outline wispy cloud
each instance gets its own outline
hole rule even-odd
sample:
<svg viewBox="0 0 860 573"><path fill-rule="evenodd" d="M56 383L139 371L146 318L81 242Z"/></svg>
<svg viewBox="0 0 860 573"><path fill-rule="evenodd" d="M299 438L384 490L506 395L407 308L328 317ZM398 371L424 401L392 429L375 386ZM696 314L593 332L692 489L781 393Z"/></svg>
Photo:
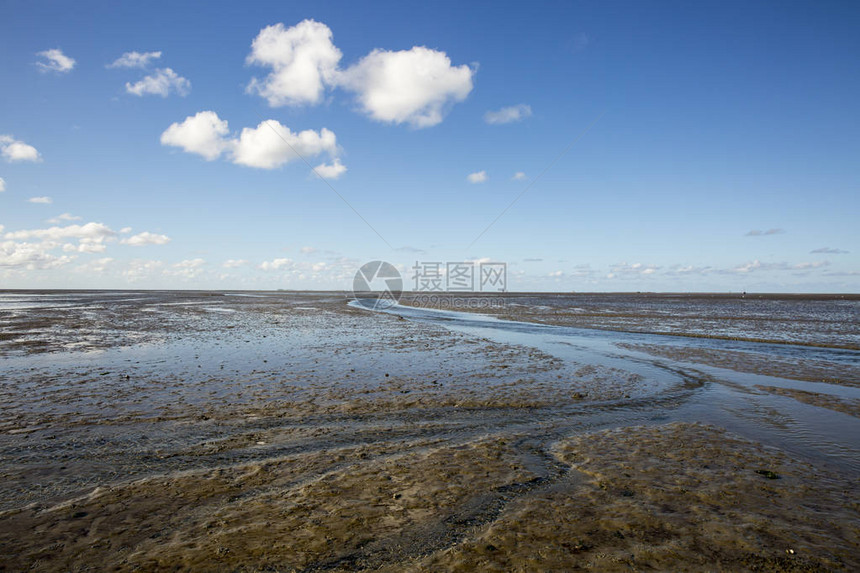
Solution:
<svg viewBox="0 0 860 573"><path fill-rule="evenodd" d="M489 111L485 113L484 120L487 124L494 125L504 124L521 121L531 116L532 112L531 107L525 104L521 104L508 107L505 107L495 111Z"/></svg>
<svg viewBox="0 0 860 573"><path fill-rule="evenodd" d="M424 254L427 252L422 249L409 246L404 246L396 249L396 251L414 254Z"/></svg>
<svg viewBox="0 0 860 573"><path fill-rule="evenodd" d="M823 247L810 251L810 254L847 254L850 252L842 249L834 248Z"/></svg>
<svg viewBox="0 0 860 573"><path fill-rule="evenodd" d="M126 92L137 96L152 95L158 95L165 98L172 92L177 94L183 97L188 95L191 90L191 82L187 79L179 75L170 68L156 69L151 75L146 76L133 84L129 82L126 83Z"/></svg>
<svg viewBox="0 0 860 573"><path fill-rule="evenodd" d="M58 216L47 220L46 222L50 224L60 224L64 222L71 221L82 220L82 217L78 216L71 215L70 213L64 213Z"/></svg>
<svg viewBox="0 0 860 573"><path fill-rule="evenodd" d="M53 201L51 197L45 196L38 196L36 197L32 197L28 199L28 202L36 204L51 204Z"/></svg>
<svg viewBox="0 0 860 573"><path fill-rule="evenodd" d="M467 178L468 182L474 184L483 183L488 180L488 176L486 171L478 171L480 172L475 172L468 175Z"/></svg>
<svg viewBox="0 0 860 573"><path fill-rule="evenodd" d="M42 72L49 72L66 73L72 70L77 62L74 59L65 55L62 51L62 49L51 49L36 53L42 60L35 63Z"/></svg>
<svg viewBox="0 0 860 573"><path fill-rule="evenodd" d="M145 68L152 60L160 58L162 54L162 51L144 52L130 51L132 52L126 52L120 57L112 63L107 65L108 68Z"/></svg>
<svg viewBox="0 0 860 573"><path fill-rule="evenodd" d="M767 230L751 230L744 235L747 236L767 236L772 235L783 234L786 232L780 228L772 228Z"/></svg>

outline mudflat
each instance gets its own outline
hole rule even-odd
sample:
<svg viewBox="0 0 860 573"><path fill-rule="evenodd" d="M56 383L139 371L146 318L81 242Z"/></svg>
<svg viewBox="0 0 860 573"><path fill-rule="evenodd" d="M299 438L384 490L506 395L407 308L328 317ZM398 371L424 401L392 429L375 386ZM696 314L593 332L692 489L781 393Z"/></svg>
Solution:
<svg viewBox="0 0 860 573"><path fill-rule="evenodd" d="M0 567L7 570L415 571L655 570L850 571L860 569L860 400L859 301L839 298L738 302L623 295L582 296L505 295L503 306L480 310L500 318L403 306L376 313L351 303L345 293L117 292L0 292L3 420L0 429Z"/></svg>

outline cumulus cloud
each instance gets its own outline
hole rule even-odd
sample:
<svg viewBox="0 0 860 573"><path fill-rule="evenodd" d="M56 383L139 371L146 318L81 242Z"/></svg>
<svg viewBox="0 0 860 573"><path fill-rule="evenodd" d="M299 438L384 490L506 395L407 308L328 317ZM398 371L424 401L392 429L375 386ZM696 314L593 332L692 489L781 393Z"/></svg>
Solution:
<svg viewBox="0 0 860 573"><path fill-rule="evenodd" d="M37 56L41 57L43 61L37 61L36 64L42 72L51 72L66 73L72 70L76 63L74 59L65 55L60 49L50 49L37 53Z"/></svg>
<svg viewBox="0 0 860 573"><path fill-rule="evenodd" d="M17 242L13 240L0 241L0 268L7 268L33 270L38 270L54 268L67 264L73 260L74 256L56 256L50 253L51 249L56 248L55 244L43 242L38 243L24 242Z"/></svg>
<svg viewBox="0 0 860 573"><path fill-rule="evenodd" d="M105 250L105 243L115 239L116 233L104 224L92 222L84 225L55 226L41 229L28 229L4 233L0 249L0 267L17 268L31 270L49 269L67 264L75 259L78 253L99 253ZM51 252L58 250L68 254L58 256ZM4 227L0 226L0 232Z"/></svg>
<svg viewBox="0 0 860 573"><path fill-rule="evenodd" d="M107 226L101 223L90 222L84 225L71 225L63 227L56 226L45 229L36 229L7 232L4 237L11 240L19 240L38 239L50 241L64 241L70 239L76 239L82 242L91 242L99 243L116 237L116 233Z"/></svg>
<svg viewBox="0 0 860 573"><path fill-rule="evenodd" d="M147 76L133 84L129 82L126 83L126 91L131 94L139 96L150 95L159 95L166 98L172 91L183 97L190 93L191 87L191 82L187 79L179 75L170 68L156 69L153 74Z"/></svg>
<svg viewBox="0 0 860 573"><path fill-rule="evenodd" d="M0 135L0 153L7 162L22 162L27 161L36 162L41 161L41 157L38 151L32 146L16 139L10 135Z"/></svg>
<svg viewBox="0 0 860 573"><path fill-rule="evenodd" d="M71 243L67 243L62 246L62 250L66 252L93 253L105 252L107 246L102 243L92 242L83 242L76 245Z"/></svg>
<svg viewBox="0 0 860 573"><path fill-rule="evenodd" d="M335 133L323 127L319 132L311 130L294 133L287 127L274 120L263 121L255 128L243 128L238 137L231 137L227 121L219 118L215 112L204 111L187 118L181 123L173 123L161 136L162 145L179 147L187 152L197 154L211 161L225 154L232 163L258 168L271 169L302 157L316 156L325 152L334 157L338 151Z"/></svg>
<svg viewBox="0 0 860 573"><path fill-rule="evenodd" d="M260 270L268 271L277 270L291 266L293 262L290 258L277 258L271 261L265 261L259 265Z"/></svg>
<svg viewBox="0 0 860 573"><path fill-rule="evenodd" d="M138 247L150 245L164 245L170 242L171 240L168 236L161 234L156 234L148 232L142 232L127 238L123 238L120 242L122 244Z"/></svg>
<svg viewBox="0 0 860 573"><path fill-rule="evenodd" d="M309 246L305 246L300 249L301 253L306 254L311 254L316 253L318 249L314 247Z"/></svg>
<svg viewBox="0 0 860 573"><path fill-rule="evenodd" d="M252 43L251 53L246 58L247 63L272 68L271 72L263 79L253 78L246 90L264 97L272 107L289 105L315 104L321 102L326 86L334 85L338 64L342 55L340 51L332 42L332 31L324 24L311 20L305 20L288 29L281 23L263 28Z"/></svg>
<svg viewBox="0 0 860 573"><path fill-rule="evenodd" d="M354 92L363 111L373 119L384 122L400 124L405 123L415 128L423 128L433 126L441 122L448 108L455 103L464 100L472 90L474 70L467 65L453 66L450 59L445 52L417 46L409 50L395 51L375 50L339 75L339 85Z"/></svg>
<svg viewBox="0 0 860 573"><path fill-rule="evenodd" d="M784 229L778 228L773 228L766 230L751 230L744 235L747 236L765 236L781 234L785 233Z"/></svg>
<svg viewBox="0 0 860 573"><path fill-rule="evenodd" d="M628 264L627 262L611 265L609 274L607 274L607 279L637 276L646 276L654 274L661 267L651 264L636 263Z"/></svg>
<svg viewBox="0 0 860 573"><path fill-rule="evenodd" d="M33 197L28 199L28 202L38 204L51 204L53 201L51 197L45 196L39 196Z"/></svg>
<svg viewBox="0 0 860 573"><path fill-rule="evenodd" d="M340 163L339 159L335 158L333 162L329 164L324 163L316 166L313 173L325 179L336 180L347 171L347 167Z"/></svg>
<svg viewBox="0 0 860 573"><path fill-rule="evenodd" d="M225 268L235 268L247 265L249 261L242 259L231 259L226 261L221 265Z"/></svg>
<svg viewBox="0 0 860 573"><path fill-rule="evenodd" d="M109 68L146 68L152 60L160 58L162 54L162 51L144 52L130 51L132 52L126 52L120 57L112 63L107 66Z"/></svg>
<svg viewBox="0 0 860 573"><path fill-rule="evenodd" d="M527 179L527 177L525 173L520 171L521 172L517 172L512 176L512 180L517 181L522 181Z"/></svg>
<svg viewBox="0 0 860 573"><path fill-rule="evenodd" d="M173 123L162 134L160 140L162 145L180 147L186 152L200 155L209 161L216 159L230 146L226 137L229 132L228 122L219 118L214 111L202 111L193 116L189 116L181 123Z"/></svg>
<svg viewBox="0 0 860 573"><path fill-rule="evenodd" d="M332 131L322 127L320 132L310 130L294 133L287 127L274 120L268 120L259 124L256 128L243 128L238 139L233 144L232 155L234 163L258 168L271 169L302 157L315 156L325 152L332 156L337 153L336 137Z"/></svg>
<svg viewBox="0 0 860 573"><path fill-rule="evenodd" d="M531 106L524 104L514 105L516 106L505 107L495 111L489 111L485 113L484 120L487 124L494 125L504 124L521 121L526 118L530 117L532 114Z"/></svg>
<svg viewBox="0 0 860 573"><path fill-rule="evenodd" d="M488 180L488 176L486 171L478 171L480 172L475 172L468 175L467 178L468 182L474 184L483 183Z"/></svg>
<svg viewBox="0 0 860 573"><path fill-rule="evenodd" d="M67 221L72 221L81 220L82 217L72 215L69 213L64 213L58 216L47 220L47 223L54 224L60 224Z"/></svg>
<svg viewBox="0 0 860 573"><path fill-rule="evenodd" d="M6 185L5 181L1 176L0 179L0 192L4 192L6 189Z"/></svg>
<svg viewBox="0 0 860 573"><path fill-rule="evenodd" d="M835 248L824 247L815 249L810 252L812 254L848 254L849 251L841 249Z"/></svg>
<svg viewBox="0 0 860 573"><path fill-rule="evenodd" d="M473 69L465 65L453 66L445 52L417 46L403 51L374 50L344 71L339 66L343 54L334 44L332 30L325 24L311 20L305 20L289 28L280 23L263 28L252 42L251 51L246 59L246 63L270 68L271 72L264 78L253 77L246 91L264 97L272 107L317 104L323 100L327 89L338 87L354 92L361 110L374 119L388 123L407 124L416 128L430 127L442 121L448 107L466 98L472 89Z"/></svg>

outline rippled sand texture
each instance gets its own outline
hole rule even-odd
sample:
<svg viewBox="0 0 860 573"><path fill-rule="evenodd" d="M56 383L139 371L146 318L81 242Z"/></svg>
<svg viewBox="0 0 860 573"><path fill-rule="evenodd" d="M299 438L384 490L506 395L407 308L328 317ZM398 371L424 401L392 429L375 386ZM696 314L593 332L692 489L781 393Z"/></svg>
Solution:
<svg viewBox="0 0 860 573"><path fill-rule="evenodd" d="M860 569L860 510L856 466L809 451L765 445L780 427L755 407L741 417L747 437L689 419L717 386L704 358L701 372L687 365L698 357L650 354L648 341L636 340L635 361L586 362L543 347L499 342L467 330L453 331L442 324L348 307L343 295L302 293L225 296L219 293L72 293L54 297L0 296L3 419L0 431L0 570L404 571L667 570L852 571ZM765 395L813 409L816 415L856 417L856 411L835 411L830 393L811 397L774 379L754 379L741 395Z"/></svg>

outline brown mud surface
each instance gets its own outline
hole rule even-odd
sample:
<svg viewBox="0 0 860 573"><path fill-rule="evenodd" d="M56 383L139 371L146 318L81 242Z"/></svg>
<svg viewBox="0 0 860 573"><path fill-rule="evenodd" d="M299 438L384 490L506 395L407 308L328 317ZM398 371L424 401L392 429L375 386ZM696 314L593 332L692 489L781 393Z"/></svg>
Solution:
<svg viewBox="0 0 860 573"><path fill-rule="evenodd" d="M851 468L769 445L714 426L670 419L716 383L707 375L667 362L641 370L621 362L561 358L550 348L503 342L433 323L352 308L339 293L272 293L241 296L192 293L60 293L45 301L16 294L18 307L0 311L3 414L0 431L0 570L71 571L567 571L572 570L819 571L860 569L858 473ZM760 383L744 391L795 402L821 416L857 416L855 401ZM781 431L784 417L755 416L756 428ZM708 355L654 356L654 361L674 359L707 364ZM654 384L650 377L663 372L669 382Z"/></svg>

